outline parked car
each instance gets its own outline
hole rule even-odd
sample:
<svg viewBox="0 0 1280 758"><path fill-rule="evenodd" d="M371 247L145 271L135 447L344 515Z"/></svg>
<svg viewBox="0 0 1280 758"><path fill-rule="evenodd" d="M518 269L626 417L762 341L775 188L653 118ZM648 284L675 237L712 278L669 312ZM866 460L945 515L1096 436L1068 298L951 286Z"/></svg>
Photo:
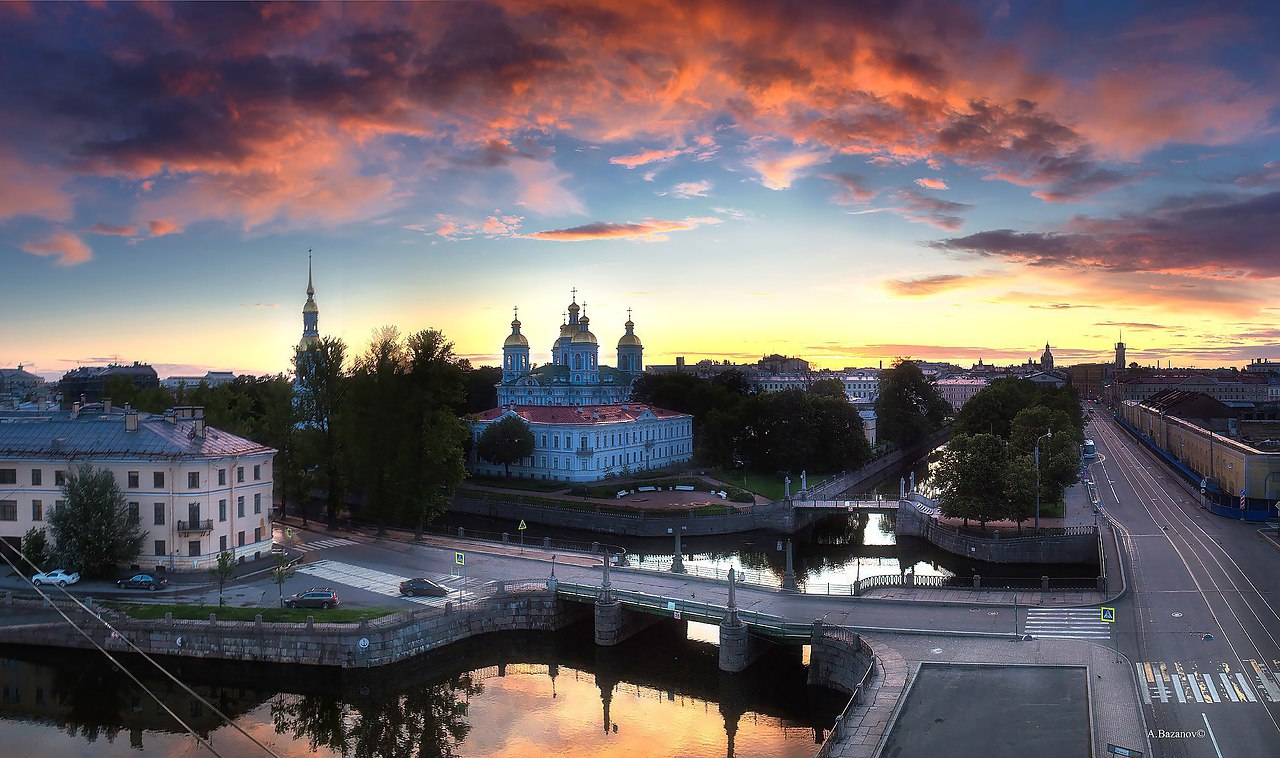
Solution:
<svg viewBox="0 0 1280 758"><path fill-rule="evenodd" d="M285 606L291 608L317 608L325 610L339 606L340 602L335 590L328 588L312 588L304 592L298 593L285 599Z"/></svg>
<svg viewBox="0 0 1280 758"><path fill-rule="evenodd" d="M117 580L117 586L122 589L145 589L154 591L158 590L167 585L167 579L163 577L157 577L151 574L139 573L127 579Z"/></svg>
<svg viewBox="0 0 1280 758"><path fill-rule="evenodd" d="M431 580L421 577L405 580L400 583L400 591L403 595L412 596L420 595L425 596L445 597L449 594L449 590L445 587Z"/></svg>
<svg viewBox="0 0 1280 758"><path fill-rule="evenodd" d="M70 572L63 569L55 569L48 572L35 574L32 578L32 583L37 586L44 584L55 584L61 587L66 587L67 585L74 584L80 580L80 575L76 572Z"/></svg>

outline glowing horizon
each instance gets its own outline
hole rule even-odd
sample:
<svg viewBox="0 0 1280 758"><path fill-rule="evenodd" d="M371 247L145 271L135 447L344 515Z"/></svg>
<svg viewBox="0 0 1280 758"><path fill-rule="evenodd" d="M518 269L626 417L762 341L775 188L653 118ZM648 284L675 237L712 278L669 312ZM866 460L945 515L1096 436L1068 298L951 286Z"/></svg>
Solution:
<svg viewBox="0 0 1280 758"><path fill-rule="evenodd" d="M844 3L594 2L539 3L505 0L464 4L0 4L0 234L9 316L0 327L0 363L55 377L79 364L144 361L164 376L222 370L259 374L287 371L301 330L308 248L313 248L321 330L361 351L374 327L440 328L475 365L495 365L517 304L535 362L546 362L573 286L586 303L608 365L630 306L648 365L713 358L749 363L770 352L801 357L822 368L875 366L902 357L1006 365L1037 357L1048 341L1059 365L1109 361L1122 329L1130 362L1212 367L1280 357L1280 248L1280 66L1276 66L1280 9L1163 3L1158 9L1023 7L1005 2L907 3L886 8Z"/></svg>

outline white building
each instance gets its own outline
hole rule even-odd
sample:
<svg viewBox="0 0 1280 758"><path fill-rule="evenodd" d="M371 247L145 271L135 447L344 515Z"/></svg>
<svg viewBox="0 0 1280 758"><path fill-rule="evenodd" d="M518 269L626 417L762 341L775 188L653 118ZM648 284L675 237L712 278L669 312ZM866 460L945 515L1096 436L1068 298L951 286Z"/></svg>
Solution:
<svg viewBox="0 0 1280 758"><path fill-rule="evenodd" d="M879 380L878 373L861 371L852 373L845 371L837 375L844 387L845 393L851 403L859 403L874 402L878 397L878 386Z"/></svg>
<svg viewBox="0 0 1280 758"><path fill-rule="evenodd" d="M957 377L937 380L935 385L943 399L947 401L953 410L958 412L965 403L989 385L989 379L965 378Z"/></svg>
<svg viewBox="0 0 1280 758"><path fill-rule="evenodd" d="M242 559L268 553L272 542L270 515L273 499L273 449L205 425L201 407L178 407L161 416L114 408L107 402L74 407L71 412L0 412L0 539L12 547L20 546L21 537L31 528L44 529L50 513L63 503L61 487L68 473L83 463L111 470L130 510L148 535L142 552L134 562L144 569L207 569L223 549Z"/></svg>
<svg viewBox="0 0 1280 758"><path fill-rule="evenodd" d="M161 386L174 390L182 388L196 389L203 382L207 387L212 388L232 383L237 378L232 371L209 371L203 376L171 376L161 381Z"/></svg>
<svg viewBox="0 0 1280 758"><path fill-rule="evenodd" d="M476 474L501 477L505 474L505 466L482 460L475 451L481 436L491 423L508 416L517 416L530 426L536 446L533 455L510 468L513 477L579 482L595 482L611 476L621 476L688 463L692 457L692 416L642 404L617 404L584 406L506 406L485 411L472 419L473 444L469 464Z"/></svg>

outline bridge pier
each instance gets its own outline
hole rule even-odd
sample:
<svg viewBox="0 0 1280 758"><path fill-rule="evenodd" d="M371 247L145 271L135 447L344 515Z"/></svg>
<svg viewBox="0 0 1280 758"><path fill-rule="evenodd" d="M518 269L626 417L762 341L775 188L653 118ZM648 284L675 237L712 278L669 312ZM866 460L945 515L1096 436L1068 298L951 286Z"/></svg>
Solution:
<svg viewBox="0 0 1280 758"><path fill-rule="evenodd" d="M793 551L792 540L788 538L786 542L786 558L785 571L781 587L782 591L788 593L798 593L799 591L793 564Z"/></svg>
<svg viewBox="0 0 1280 758"><path fill-rule="evenodd" d="M719 651L719 667L722 672L735 673L745 670L760 654L760 645L750 634L746 624L742 622L737 613L734 569L729 570L729 596L727 612L719 627L720 646Z"/></svg>
<svg viewBox="0 0 1280 758"><path fill-rule="evenodd" d="M609 557L605 556L604 575L599 597L594 604L594 635L596 644L605 647L614 646L658 622L660 617L647 614L625 611L613 592L609 575Z"/></svg>

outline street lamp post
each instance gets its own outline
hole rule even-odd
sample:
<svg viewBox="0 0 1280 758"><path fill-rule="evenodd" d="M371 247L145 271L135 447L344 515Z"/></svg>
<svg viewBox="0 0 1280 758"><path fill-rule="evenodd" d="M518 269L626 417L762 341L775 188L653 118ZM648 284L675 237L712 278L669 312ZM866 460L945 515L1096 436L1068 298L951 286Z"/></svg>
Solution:
<svg viewBox="0 0 1280 758"><path fill-rule="evenodd" d="M1040 501L1041 497L1040 456L1039 451L1040 441L1046 438L1051 440L1052 436L1052 430L1050 429L1043 435L1037 439L1035 447L1036 487L1035 526L1037 530L1040 528Z"/></svg>

